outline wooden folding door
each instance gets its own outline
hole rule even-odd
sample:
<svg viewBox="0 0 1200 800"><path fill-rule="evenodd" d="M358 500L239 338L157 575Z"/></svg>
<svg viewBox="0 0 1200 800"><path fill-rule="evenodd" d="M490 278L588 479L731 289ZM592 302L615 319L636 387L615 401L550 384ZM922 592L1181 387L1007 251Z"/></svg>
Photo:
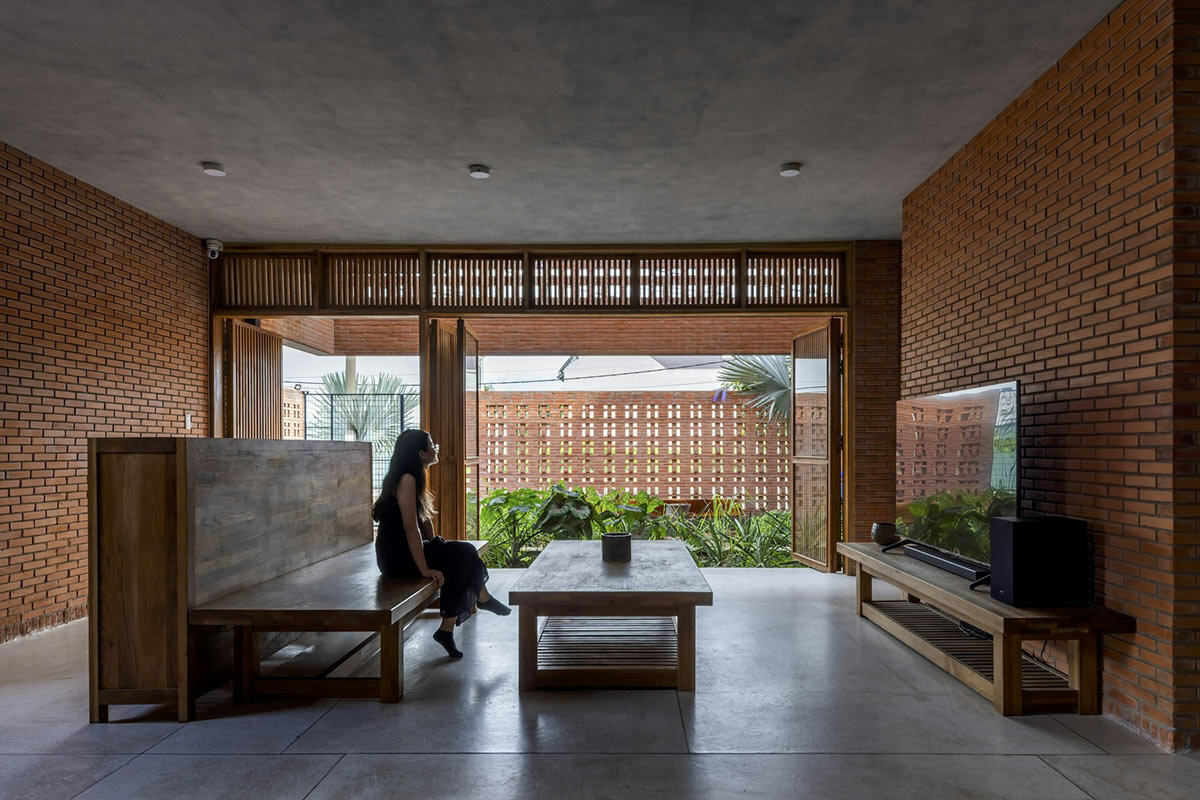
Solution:
<svg viewBox="0 0 1200 800"><path fill-rule="evenodd" d="M794 338L792 357L792 471L791 490L793 555L803 563L823 571L832 571L836 564L836 543L841 528L842 510L842 415L841 318L831 318L826 326Z"/></svg>

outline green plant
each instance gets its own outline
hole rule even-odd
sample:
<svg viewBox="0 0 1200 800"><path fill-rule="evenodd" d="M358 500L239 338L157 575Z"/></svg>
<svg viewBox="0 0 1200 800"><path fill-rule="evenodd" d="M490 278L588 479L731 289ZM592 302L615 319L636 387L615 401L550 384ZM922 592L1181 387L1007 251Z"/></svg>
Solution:
<svg viewBox="0 0 1200 800"><path fill-rule="evenodd" d="M544 493L531 489L504 490L500 489L489 494L480 508L481 538L489 540L489 548L484 560L489 567L502 568L518 568L528 566L544 546L543 536L534 524L535 514L544 500Z"/></svg>
<svg viewBox="0 0 1200 800"><path fill-rule="evenodd" d="M752 397L745 404L759 410L768 420L786 423L792 416L791 357L778 355L736 355L723 364L718 376L721 383L729 388L750 393Z"/></svg>
<svg viewBox="0 0 1200 800"><path fill-rule="evenodd" d="M628 532L635 538L662 538L663 520L661 512L665 505L662 499L643 491L634 493L617 490L601 495L596 490L589 488L584 490L585 496L597 511L599 523L603 532Z"/></svg>
<svg viewBox="0 0 1200 800"><path fill-rule="evenodd" d="M560 485L556 485L549 490L548 495L538 510L538 515L535 524L539 531L551 539L591 539L600 521L599 516L594 506L588 499L584 491L568 489Z"/></svg>
<svg viewBox="0 0 1200 800"><path fill-rule="evenodd" d="M791 557L791 514L786 511L771 511L750 515L738 513L739 509L731 504L714 504L714 514L699 517L687 516L665 519L664 526L668 536L682 540L688 547L698 565L704 567L788 567L799 566Z"/></svg>
<svg viewBox="0 0 1200 800"><path fill-rule="evenodd" d="M909 505L908 510L913 519L910 523L901 517L896 521L897 531L900 535L981 562L990 561L990 518L995 516L1015 513L1015 493L1008 489L990 487L978 495L962 490L949 490L913 500Z"/></svg>

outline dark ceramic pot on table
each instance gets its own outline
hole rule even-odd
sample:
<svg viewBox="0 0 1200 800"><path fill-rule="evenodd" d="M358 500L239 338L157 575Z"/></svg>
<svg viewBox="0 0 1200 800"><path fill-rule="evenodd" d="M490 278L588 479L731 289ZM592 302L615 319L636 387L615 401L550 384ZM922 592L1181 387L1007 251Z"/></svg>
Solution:
<svg viewBox="0 0 1200 800"><path fill-rule="evenodd" d="M900 540L895 524L889 523L878 522L873 524L871 531L871 535L872 541L879 545L886 546Z"/></svg>
<svg viewBox="0 0 1200 800"><path fill-rule="evenodd" d="M625 563L631 561L631 547L632 535L627 532L619 532L602 534L602 557L604 561L620 563Z"/></svg>

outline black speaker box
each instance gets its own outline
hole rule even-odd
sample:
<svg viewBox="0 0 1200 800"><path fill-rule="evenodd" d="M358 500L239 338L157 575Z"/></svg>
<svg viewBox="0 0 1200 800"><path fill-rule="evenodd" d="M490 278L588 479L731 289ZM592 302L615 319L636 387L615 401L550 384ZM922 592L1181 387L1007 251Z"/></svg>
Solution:
<svg viewBox="0 0 1200 800"><path fill-rule="evenodd" d="M991 597L1015 607L1066 607L1087 605L1087 595L1090 572L1086 522L1064 517L998 517L991 518L990 530L991 546Z"/></svg>

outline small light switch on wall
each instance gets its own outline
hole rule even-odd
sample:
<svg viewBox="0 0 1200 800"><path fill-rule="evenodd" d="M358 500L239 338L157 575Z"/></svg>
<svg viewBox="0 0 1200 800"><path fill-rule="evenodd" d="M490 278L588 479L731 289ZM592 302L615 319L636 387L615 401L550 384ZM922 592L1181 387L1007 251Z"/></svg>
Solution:
<svg viewBox="0 0 1200 800"><path fill-rule="evenodd" d="M185 412L185 429L190 431L193 427L193 416L191 412Z"/></svg>

